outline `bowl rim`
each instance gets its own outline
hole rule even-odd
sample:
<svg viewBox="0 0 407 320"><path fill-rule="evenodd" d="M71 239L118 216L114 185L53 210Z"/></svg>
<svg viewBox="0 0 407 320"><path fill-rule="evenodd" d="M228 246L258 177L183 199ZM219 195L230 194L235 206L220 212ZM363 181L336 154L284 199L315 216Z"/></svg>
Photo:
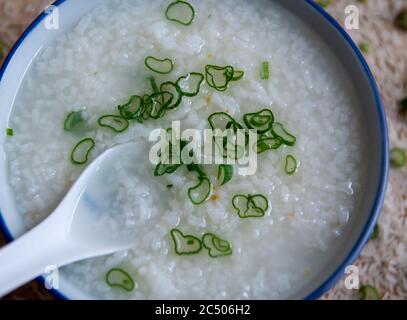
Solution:
<svg viewBox="0 0 407 320"><path fill-rule="evenodd" d="M370 237L380 215L386 191L389 172L389 147L387 121L384 107L376 81L363 55L358 47L341 25L325 10L313 0L304 0L311 10L314 10L323 17L325 21L333 27L350 47L361 66L363 71L367 77L371 89L374 96L375 104L380 126L381 146L382 151L381 160L380 177L374 203L367 221L359 237L348 254L331 275L311 293L303 299L306 300L314 300L319 298L336 284L343 275L346 267L350 265L357 259ZM8 66L14 55L26 38L43 20L47 16L45 9L26 29L11 49L0 69L0 83ZM7 242L13 241L14 239L0 211L0 232L2 232ZM52 289L48 291L56 298L63 300L69 300L70 298L64 295L61 290ZM57 7L69 0L57 0L50 5ZM45 284L45 278L41 276L36 279L43 285Z"/></svg>

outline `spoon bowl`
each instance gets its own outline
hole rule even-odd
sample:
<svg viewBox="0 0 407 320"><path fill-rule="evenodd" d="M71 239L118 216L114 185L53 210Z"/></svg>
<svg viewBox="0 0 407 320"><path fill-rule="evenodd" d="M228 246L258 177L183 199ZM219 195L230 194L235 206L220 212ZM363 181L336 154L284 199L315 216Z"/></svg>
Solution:
<svg viewBox="0 0 407 320"><path fill-rule="evenodd" d="M109 254L136 246L137 226L124 220L126 216L125 210L119 208L116 204L120 202L118 194L123 186L123 174L129 179L140 179L146 187L155 183L151 173L145 169L148 164L140 165L142 161L149 162L145 154L148 150L148 143L142 139L134 142L118 145L106 151L90 164L78 179L57 208L47 219L35 228L0 251L0 297L10 292L19 286L41 275L50 267L60 267L81 260ZM162 199L154 199L155 210L160 210L164 204Z"/></svg>

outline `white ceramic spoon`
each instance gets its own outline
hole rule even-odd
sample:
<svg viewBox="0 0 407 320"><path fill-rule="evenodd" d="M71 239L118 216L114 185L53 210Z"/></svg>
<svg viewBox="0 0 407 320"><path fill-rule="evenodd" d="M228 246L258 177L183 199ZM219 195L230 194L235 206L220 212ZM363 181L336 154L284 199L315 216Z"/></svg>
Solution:
<svg viewBox="0 0 407 320"><path fill-rule="evenodd" d="M112 165L121 161L125 155L133 152L132 156L138 158L134 160L134 167L140 167L144 159L149 159L145 148L141 148L142 142L134 142L117 146L105 152L90 165L79 178L58 207L45 221L0 251L0 297L10 292L21 285L45 273L49 266L59 267L82 260L128 249L136 243L134 234L120 228L114 228L112 224L100 222L100 212L107 211L112 201L112 188L106 180ZM143 184L148 184L149 180L146 167L139 169L141 176L144 170L145 177L141 177ZM153 204L159 206L159 202Z"/></svg>

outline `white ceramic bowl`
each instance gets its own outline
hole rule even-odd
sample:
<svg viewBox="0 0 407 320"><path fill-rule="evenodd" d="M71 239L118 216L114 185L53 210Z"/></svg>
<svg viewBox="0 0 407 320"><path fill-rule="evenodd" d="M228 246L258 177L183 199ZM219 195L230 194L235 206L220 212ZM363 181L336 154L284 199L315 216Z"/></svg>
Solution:
<svg viewBox="0 0 407 320"><path fill-rule="evenodd" d="M389 155L386 120L383 108L375 81L362 55L350 38L337 22L311 0L269 0L278 2L301 19L318 33L336 55L347 71L356 89L364 117L364 124L368 135L367 142L369 146L366 165L369 175L363 189L363 202L352 217L348 231L339 247L327 265L323 266L323 271L310 281L306 287L300 289L293 298L315 299L331 287L343 274L345 267L354 261L369 238L380 212L386 187L389 167ZM45 13L39 16L18 41L7 58L0 72L0 132L5 133L12 108L19 88L27 70L40 50L49 43L74 27L81 17L97 5L101 0L59 0L54 4L58 9L60 26L59 30L46 30L44 23ZM23 226L22 217L17 213L12 192L8 185L7 169L4 148L5 134L1 134L0 139L1 154L0 159L0 225L9 240L19 237L26 231ZM59 289L51 292L60 298L79 299L88 299L92 297L85 294L61 276Z"/></svg>

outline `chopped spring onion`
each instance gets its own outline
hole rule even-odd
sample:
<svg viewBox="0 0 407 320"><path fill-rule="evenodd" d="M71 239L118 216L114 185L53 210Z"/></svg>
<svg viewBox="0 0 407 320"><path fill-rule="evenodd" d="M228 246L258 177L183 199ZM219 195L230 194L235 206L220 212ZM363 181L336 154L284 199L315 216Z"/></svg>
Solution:
<svg viewBox="0 0 407 320"><path fill-rule="evenodd" d="M168 74L174 69L174 65L172 60L168 58L163 59L159 59L152 56L148 56L145 60L145 64L147 68L154 72L161 74Z"/></svg>
<svg viewBox="0 0 407 320"><path fill-rule="evenodd" d="M406 112L407 110L407 97L404 98L404 99L400 101L400 111L402 112Z"/></svg>
<svg viewBox="0 0 407 320"><path fill-rule="evenodd" d="M244 121L248 128L251 129L257 129L258 133L261 134L265 133L271 129L274 122L274 116L271 110L267 109L264 109L256 113L252 113L246 114L244 116Z"/></svg>
<svg viewBox="0 0 407 320"><path fill-rule="evenodd" d="M287 175L291 175L295 174L298 168L298 164L296 159L294 156L290 155L289 154L286 158L285 169L285 171Z"/></svg>
<svg viewBox="0 0 407 320"><path fill-rule="evenodd" d="M176 109L180 104L182 100L183 94L179 86L176 84L172 82L166 82L162 84L161 83L160 90L162 93L167 92L173 95L173 99L171 103L165 108L168 110Z"/></svg>
<svg viewBox="0 0 407 320"><path fill-rule="evenodd" d="M6 131L6 135L12 137L10 136L14 136L14 130L11 128L7 128Z"/></svg>
<svg viewBox="0 0 407 320"><path fill-rule="evenodd" d="M229 82L233 80L234 74L234 68L230 66L223 67L214 65L208 65L205 67L206 75L206 80L209 86L217 90L218 91L222 92L227 90Z"/></svg>
<svg viewBox="0 0 407 320"><path fill-rule="evenodd" d="M395 25L399 28L403 30L407 31L407 9L403 9L397 16L395 21Z"/></svg>
<svg viewBox="0 0 407 320"><path fill-rule="evenodd" d="M234 70L233 76L231 80L232 81L237 81L241 80L244 76L245 72L244 74L244 71L238 70Z"/></svg>
<svg viewBox="0 0 407 320"><path fill-rule="evenodd" d="M403 167L406 163L406 152L404 149L398 148L392 148L390 152L390 161L392 166L398 168L399 168Z"/></svg>
<svg viewBox="0 0 407 320"><path fill-rule="evenodd" d="M381 297L379 292L377 288L371 285L364 285L360 287L359 291L360 299L363 300L381 300Z"/></svg>
<svg viewBox="0 0 407 320"><path fill-rule="evenodd" d="M187 26L192 24L194 20L195 16L195 11L192 5L185 1L175 1L168 6L165 13L166 18L171 21L177 22L183 25Z"/></svg>
<svg viewBox="0 0 407 320"><path fill-rule="evenodd" d="M130 292L134 290L136 286L134 281L132 277L127 272L122 269L117 268L113 268L106 274L106 278L105 279L107 284L111 287L115 287L120 288L128 292Z"/></svg>
<svg viewBox="0 0 407 320"><path fill-rule="evenodd" d="M260 76L262 80L268 80L270 76L269 63L270 62L264 61L261 66L261 72Z"/></svg>
<svg viewBox="0 0 407 320"><path fill-rule="evenodd" d="M213 186L210 180L206 177L200 177L199 179L199 183L195 186L189 189L188 192L188 196L191 202L195 205L199 205L210 199L211 196L213 192Z"/></svg>
<svg viewBox="0 0 407 320"><path fill-rule="evenodd" d="M226 241L211 233L206 233L208 234L203 235L202 240L203 247L208 250L208 253L210 257L215 258L231 255L232 253L232 247L230 243L231 242Z"/></svg>
<svg viewBox="0 0 407 320"><path fill-rule="evenodd" d="M95 146L95 141L91 138L86 138L77 143L77 144L74 148L71 154L71 159L72 163L77 165L81 165L85 164L88 160L89 155L92 150Z"/></svg>
<svg viewBox="0 0 407 320"><path fill-rule="evenodd" d="M370 47L369 43L365 42L361 42L360 44L359 42L359 47L362 52L366 54L368 54L370 51Z"/></svg>
<svg viewBox="0 0 407 320"><path fill-rule="evenodd" d="M271 150L275 150L279 148L282 144L283 142L281 138L277 137L275 138L266 138L260 139L257 143L255 147L256 148L255 151L259 154Z"/></svg>
<svg viewBox="0 0 407 320"><path fill-rule="evenodd" d="M136 119L142 122L141 115L143 111L144 103L142 97L138 96L134 95L136 96L131 96L129 101L125 104L118 107L120 114L123 119L132 120Z"/></svg>
<svg viewBox="0 0 407 320"><path fill-rule="evenodd" d="M154 176L162 176L166 174L171 174L178 170L182 165L180 164L165 164L159 163L156 167L154 172Z"/></svg>
<svg viewBox="0 0 407 320"><path fill-rule="evenodd" d="M201 85L204 80L204 76L200 73L193 72L185 76L181 77L177 80L176 84L181 90L183 94L184 95L188 97L193 97L197 95L199 93Z"/></svg>
<svg viewBox="0 0 407 320"><path fill-rule="evenodd" d="M241 195L237 195L233 197L232 202L233 207L237 210L238 216L243 219L250 218L257 218L264 217L269 207L269 202L265 196L258 194L260 195L247 195L249 196Z"/></svg>
<svg viewBox="0 0 407 320"><path fill-rule="evenodd" d="M378 224L376 224L373 231L371 235L371 240L376 240L378 237L380 232L380 228Z"/></svg>
<svg viewBox="0 0 407 320"><path fill-rule="evenodd" d="M204 170L201 165L192 163L193 164L187 165L187 167L188 171L193 172L195 172L198 176L199 179L204 178L208 177L207 176L206 172Z"/></svg>
<svg viewBox="0 0 407 320"><path fill-rule="evenodd" d="M223 131L225 131L230 123L237 123L233 117L228 114L224 112L218 112L220 113L215 113L209 116L208 121L212 129L212 130L219 129Z"/></svg>
<svg viewBox="0 0 407 320"><path fill-rule="evenodd" d="M99 126L108 128L118 133L124 132L129 126L129 121L119 116L111 115L105 115L107 116L102 116L98 121Z"/></svg>
<svg viewBox="0 0 407 320"><path fill-rule="evenodd" d="M155 78L154 77L150 77L150 82L152 89L153 93L157 94L158 93L160 92L158 88L158 86Z"/></svg>
<svg viewBox="0 0 407 320"><path fill-rule="evenodd" d="M218 175L218 180L221 186L225 185L226 184L231 180L233 176L234 170L233 166L229 165L221 165L219 166Z"/></svg>
<svg viewBox="0 0 407 320"><path fill-rule="evenodd" d="M146 110L150 118L157 119L159 119L163 117L166 111L168 106L172 103L173 99L173 95L171 93L167 92L161 92L163 93L154 94L150 96L150 103L146 106L148 106Z"/></svg>
<svg viewBox="0 0 407 320"><path fill-rule="evenodd" d="M177 229L173 229L172 231L171 229L171 236L174 242L174 246L176 254L179 255L191 255L199 253L202 249L202 243L200 239L191 235L184 235L181 231Z"/></svg>
<svg viewBox="0 0 407 320"><path fill-rule="evenodd" d="M281 123L273 123L272 128L271 126L271 131L275 137L280 137L285 145L290 146L294 146L296 142L296 137L287 131Z"/></svg>
<svg viewBox="0 0 407 320"><path fill-rule="evenodd" d="M80 111L74 111L76 112L71 112L67 117L64 123L64 130L67 131L71 131L75 129L79 124L83 122L82 112Z"/></svg>

